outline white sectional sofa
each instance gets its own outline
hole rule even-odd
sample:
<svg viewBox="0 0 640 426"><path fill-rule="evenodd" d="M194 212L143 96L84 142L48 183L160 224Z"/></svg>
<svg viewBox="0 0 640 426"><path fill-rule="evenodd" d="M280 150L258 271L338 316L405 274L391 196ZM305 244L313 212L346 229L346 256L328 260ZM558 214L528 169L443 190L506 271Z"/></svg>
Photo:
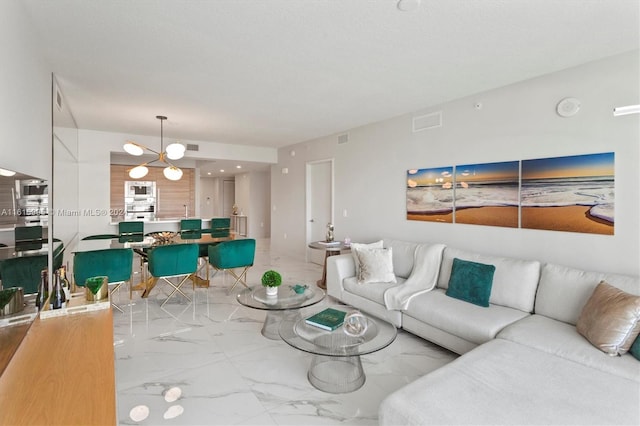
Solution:
<svg viewBox="0 0 640 426"><path fill-rule="evenodd" d="M552 264L484 255L442 246L440 259L419 257L420 249L429 245L386 239L383 246L392 248L394 270L398 283L356 283L354 257L350 254L330 257L327 264L327 290L329 295L369 313L389 320L397 326L462 355L458 359L402 388L387 397L380 406L379 420L382 425L473 424L640 424L640 362L628 353L621 356L608 356L576 331L577 318L601 279L630 294L640 295L640 280L636 277L582 271ZM445 295L454 258L495 265L489 307L482 307ZM438 268L437 282L425 284L422 290L411 277L413 269L430 261L428 268ZM410 284L414 289L412 295L401 300L401 307L395 305L386 291Z"/></svg>

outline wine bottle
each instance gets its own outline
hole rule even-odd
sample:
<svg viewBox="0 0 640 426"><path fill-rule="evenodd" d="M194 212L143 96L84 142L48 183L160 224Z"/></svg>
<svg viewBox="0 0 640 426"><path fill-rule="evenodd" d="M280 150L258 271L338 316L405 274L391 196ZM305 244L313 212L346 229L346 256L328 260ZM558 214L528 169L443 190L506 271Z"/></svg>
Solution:
<svg viewBox="0 0 640 426"><path fill-rule="evenodd" d="M61 266L60 271L60 275L61 285L63 290L65 294L66 301L69 302L71 299L71 294L70 283L66 276L66 268L65 266Z"/></svg>
<svg viewBox="0 0 640 426"><path fill-rule="evenodd" d="M51 301L52 309L60 309L66 306L66 299L65 294L62 288L60 277L60 271L56 269L55 274L53 288L52 287Z"/></svg>
<svg viewBox="0 0 640 426"><path fill-rule="evenodd" d="M48 270L44 268L41 272L41 279L36 299L36 305L39 311L44 309L45 304L49 303L48 300L49 296L48 287L49 289L48 280Z"/></svg>

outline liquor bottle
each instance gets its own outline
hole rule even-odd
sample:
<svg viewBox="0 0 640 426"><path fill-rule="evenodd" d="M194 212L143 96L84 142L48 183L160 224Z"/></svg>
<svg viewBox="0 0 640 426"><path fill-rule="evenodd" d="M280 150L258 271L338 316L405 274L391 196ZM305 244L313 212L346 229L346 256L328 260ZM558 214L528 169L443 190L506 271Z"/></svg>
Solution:
<svg viewBox="0 0 640 426"><path fill-rule="evenodd" d="M52 309L60 309L66 306L66 299L65 294L62 288L59 269L55 271L54 283L52 288L51 301L51 305Z"/></svg>
<svg viewBox="0 0 640 426"><path fill-rule="evenodd" d="M36 299L36 305L39 311L44 309L44 305L48 303L49 294L48 289L49 288L48 281L48 270L44 268L41 272L41 279Z"/></svg>
<svg viewBox="0 0 640 426"><path fill-rule="evenodd" d="M70 283L66 276L66 268L65 266L61 266L60 270L60 275L61 285L63 290L65 294L66 301L69 302L71 299L71 294Z"/></svg>

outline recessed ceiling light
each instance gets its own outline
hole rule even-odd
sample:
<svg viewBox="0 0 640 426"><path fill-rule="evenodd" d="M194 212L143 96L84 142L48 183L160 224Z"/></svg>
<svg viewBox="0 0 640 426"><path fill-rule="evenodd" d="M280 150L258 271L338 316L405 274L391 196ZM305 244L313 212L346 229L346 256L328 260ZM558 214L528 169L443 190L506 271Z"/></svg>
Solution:
<svg viewBox="0 0 640 426"><path fill-rule="evenodd" d="M220 169L220 171L222 174L225 170L224 169Z"/></svg>
<svg viewBox="0 0 640 426"><path fill-rule="evenodd" d="M241 169L243 167L241 165L237 165L236 167L237 169Z"/></svg>
<svg viewBox="0 0 640 426"><path fill-rule="evenodd" d="M211 175L212 173L211 172L207 172L207 175Z"/></svg>

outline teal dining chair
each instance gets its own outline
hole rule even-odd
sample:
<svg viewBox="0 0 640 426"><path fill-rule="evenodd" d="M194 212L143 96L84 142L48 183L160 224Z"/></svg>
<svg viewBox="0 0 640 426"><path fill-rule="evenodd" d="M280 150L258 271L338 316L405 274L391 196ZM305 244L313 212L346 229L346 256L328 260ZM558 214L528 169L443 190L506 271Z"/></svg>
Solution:
<svg viewBox="0 0 640 426"><path fill-rule="evenodd" d="M215 270L212 280L219 271L228 271L236 280L228 292L230 293L239 282L246 287L248 287L246 280L248 269L254 264L256 239L240 239L221 242L215 245L209 245L208 250L208 264L212 266ZM207 266L207 279L209 279L209 269ZM239 274L234 270L242 268Z"/></svg>
<svg viewBox="0 0 640 426"><path fill-rule="evenodd" d="M23 241L27 241L40 240L43 238L43 227L39 225L35 226L16 226L14 230L15 242Z"/></svg>
<svg viewBox="0 0 640 426"><path fill-rule="evenodd" d="M140 221L122 221L124 222L119 222L118 226L119 230L119 236L136 235L144 235L144 223Z"/></svg>
<svg viewBox="0 0 640 426"><path fill-rule="evenodd" d="M230 236L230 218L212 218L211 223L210 232L212 237L217 238L225 238Z"/></svg>
<svg viewBox="0 0 640 426"><path fill-rule="evenodd" d="M83 241L90 240L99 240L110 239L114 239L119 237L119 235L113 234L96 234L94 235L89 235L82 238Z"/></svg>
<svg viewBox="0 0 640 426"><path fill-rule="evenodd" d="M0 275L2 278L2 284L4 288L15 287L22 287L25 294L37 293L41 277L41 271L48 268L48 257L45 253L44 255L29 256L10 258L3 260L0 264Z"/></svg>
<svg viewBox="0 0 640 426"><path fill-rule="evenodd" d="M88 278L99 276L107 276L109 284L116 284L110 291L112 293L118 290L123 283L128 283L129 289L129 299L132 299L132 287L131 282L133 258L133 251L129 248L111 248L107 249L80 252L76 252L74 256L73 274L76 286L85 286L85 283ZM114 307L122 312L120 307L112 303Z"/></svg>
<svg viewBox="0 0 640 426"><path fill-rule="evenodd" d="M170 285L173 289L166 299L161 305L163 307L177 291L179 293L190 302L192 300L181 290L184 283L197 271L198 263L198 244L194 243L188 244L172 244L155 247L148 251L148 257L147 261L149 273L153 280L145 293L146 295L156 284L160 280ZM175 285L170 278L177 278L181 280Z"/></svg>
<svg viewBox="0 0 640 426"><path fill-rule="evenodd" d="M182 219L180 223L180 236L183 240L196 239L200 239L202 236L202 219Z"/></svg>

